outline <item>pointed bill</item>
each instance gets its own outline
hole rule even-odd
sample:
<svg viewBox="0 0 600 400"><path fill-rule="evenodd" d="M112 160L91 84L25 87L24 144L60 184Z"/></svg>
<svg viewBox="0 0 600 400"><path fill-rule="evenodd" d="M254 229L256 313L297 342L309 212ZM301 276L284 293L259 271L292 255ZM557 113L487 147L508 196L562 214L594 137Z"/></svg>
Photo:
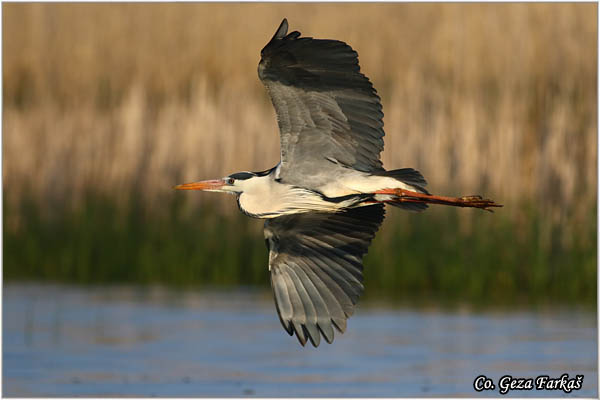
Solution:
<svg viewBox="0 0 600 400"><path fill-rule="evenodd" d="M208 180L190 183L183 184L175 186L174 189L181 190L197 190L212 191L219 190L228 183L222 179L217 179L215 180Z"/></svg>

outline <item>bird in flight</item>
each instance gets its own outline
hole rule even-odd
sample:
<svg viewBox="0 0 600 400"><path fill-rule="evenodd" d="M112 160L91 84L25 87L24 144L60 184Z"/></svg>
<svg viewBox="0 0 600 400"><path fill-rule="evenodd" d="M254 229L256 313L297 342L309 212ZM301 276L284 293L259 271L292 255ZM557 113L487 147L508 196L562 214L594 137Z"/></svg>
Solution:
<svg viewBox="0 0 600 400"><path fill-rule="evenodd" d="M386 204L413 211L422 211L431 204L488 209L501 206L480 196L450 197L432 195L425 189L426 181L419 172L411 168L385 170L379 156L383 148L383 114L379 96L367 77L360 72L357 53L345 42L304 37L297 30L288 34L288 21L284 19L272 38L262 50L258 71L259 78L266 88L276 112L280 135L280 162L269 170L258 172L238 172L222 178L178 185L175 189L223 192L235 195L240 210L247 216L265 219L264 234L269 253L269 271L278 315L285 330L291 335L295 334L303 347L309 339L315 347L319 345L321 336L330 344L334 338L334 328L342 333L363 290L362 259L384 218Z"/></svg>

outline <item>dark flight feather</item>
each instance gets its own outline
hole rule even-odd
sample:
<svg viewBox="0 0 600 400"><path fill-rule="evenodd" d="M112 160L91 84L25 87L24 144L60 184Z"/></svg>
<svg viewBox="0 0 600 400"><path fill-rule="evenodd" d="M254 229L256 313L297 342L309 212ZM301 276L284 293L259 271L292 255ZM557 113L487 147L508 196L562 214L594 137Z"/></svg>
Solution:
<svg viewBox="0 0 600 400"><path fill-rule="evenodd" d="M384 205L375 205L350 209L335 213L303 213L278 217L265 221L265 236L269 249L269 267L271 274L271 281L277 309L283 327L290 334L295 333L302 346L309 340L315 347L319 345L321 334L329 344L334 339L333 327L343 333L346 327L346 319L352 315L354 306L363 290L362 281L362 259L384 218Z"/></svg>

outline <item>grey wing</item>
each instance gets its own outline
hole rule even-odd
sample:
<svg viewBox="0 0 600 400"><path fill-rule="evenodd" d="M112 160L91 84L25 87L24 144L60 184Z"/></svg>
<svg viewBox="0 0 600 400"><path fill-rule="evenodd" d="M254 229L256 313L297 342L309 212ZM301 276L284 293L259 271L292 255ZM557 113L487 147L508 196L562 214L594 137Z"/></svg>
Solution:
<svg viewBox="0 0 600 400"><path fill-rule="evenodd" d="M299 32L287 33L287 22L285 18L271 41L263 48L258 69L259 76L268 91L277 114L281 143L281 178L290 182L297 178L317 175L334 164L367 172L382 170L380 153L383 149L383 115L380 99L368 78L360 72L357 53L348 45L342 41L315 39L309 37L301 38Z"/></svg>
<svg viewBox="0 0 600 400"><path fill-rule="evenodd" d="M346 328L346 319L352 315L354 306L363 290L362 279L362 259L384 218L384 208L382 204L350 209L337 213L306 213L289 215L267 220L264 230L266 242L269 248L269 265L272 286L279 318L285 330L291 335L295 333L302 346L309 339L315 348L320 342L320 333L330 344L334 338L334 328L343 333Z"/></svg>

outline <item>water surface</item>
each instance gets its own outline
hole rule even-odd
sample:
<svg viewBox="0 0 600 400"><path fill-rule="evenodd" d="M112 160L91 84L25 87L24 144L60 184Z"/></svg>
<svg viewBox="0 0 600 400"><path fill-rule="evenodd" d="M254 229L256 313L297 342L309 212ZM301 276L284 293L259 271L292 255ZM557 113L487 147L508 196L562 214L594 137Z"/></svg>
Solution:
<svg viewBox="0 0 600 400"><path fill-rule="evenodd" d="M552 377L584 375L583 387L568 396L597 397L597 345L596 314L587 312L566 310L484 312L421 310L360 304L344 335L337 335L332 346L323 341L319 348L302 347L281 328L270 293L240 289L225 291L182 291L128 287L86 287L9 284L3 288L3 392L5 396L258 396L263 397L348 396L391 397L414 396L498 396L498 390L477 393L473 389L473 380L483 373L497 382L502 375L534 378L542 374ZM562 391L534 391L511 391L512 396L525 397L565 396Z"/></svg>

